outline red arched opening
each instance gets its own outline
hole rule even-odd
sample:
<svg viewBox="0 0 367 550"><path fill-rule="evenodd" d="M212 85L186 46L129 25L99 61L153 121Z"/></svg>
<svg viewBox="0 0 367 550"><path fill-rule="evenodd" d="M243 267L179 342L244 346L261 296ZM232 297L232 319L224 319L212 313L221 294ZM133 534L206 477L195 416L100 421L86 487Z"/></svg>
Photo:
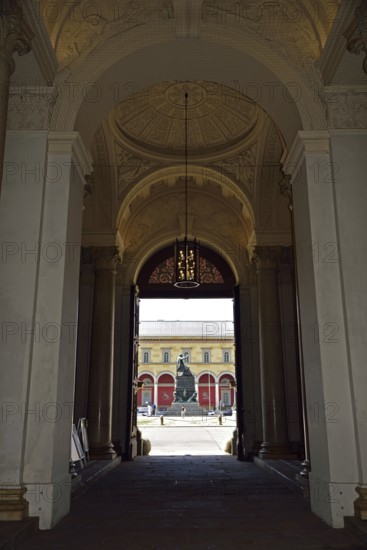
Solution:
<svg viewBox="0 0 367 550"><path fill-rule="evenodd" d="M153 376L149 374L144 373L139 376L139 382L144 383L138 392L137 399L137 406L144 406L148 403L153 403L154 399L154 381Z"/></svg>
<svg viewBox="0 0 367 550"><path fill-rule="evenodd" d="M235 401L235 388L234 390L235 381L234 377L230 374L222 374L219 379L219 395L220 403L222 407L228 407L233 405Z"/></svg>
<svg viewBox="0 0 367 550"><path fill-rule="evenodd" d="M200 406L204 407L211 408L216 406L215 395L215 380L213 376L208 373L204 373L199 378L199 383L198 387L199 391L199 402Z"/></svg>
<svg viewBox="0 0 367 550"><path fill-rule="evenodd" d="M158 392L157 407L163 409L165 407L169 407L172 403L174 399L174 395L173 394L175 386L175 381L174 376L168 373L164 373L158 377Z"/></svg>

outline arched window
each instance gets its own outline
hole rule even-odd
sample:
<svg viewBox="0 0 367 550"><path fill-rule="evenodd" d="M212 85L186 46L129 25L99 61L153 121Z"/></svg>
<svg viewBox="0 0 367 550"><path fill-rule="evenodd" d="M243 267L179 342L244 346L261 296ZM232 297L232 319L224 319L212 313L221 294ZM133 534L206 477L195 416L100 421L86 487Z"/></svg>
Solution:
<svg viewBox="0 0 367 550"><path fill-rule="evenodd" d="M163 362L165 363L169 363L169 353L170 352L166 351L164 352L163 353Z"/></svg>
<svg viewBox="0 0 367 550"><path fill-rule="evenodd" d="M143 354L143 362L145 363L149 363L149 352L147 351L146 350Z"/></svg>
<svg viewBox="0 0 367 550"><path fill-rule="evenodd" d="M203 353L203 362L205 363L209 363L210 361L210 355L208 351L207 351Z"/></svg>
<svg viewBox="0 0 367 550"><path fill-rule="evenodd" d="M229 351L224 351L223 357L223 361L226 363L229 363L230 361L230 355Z"/></svg>

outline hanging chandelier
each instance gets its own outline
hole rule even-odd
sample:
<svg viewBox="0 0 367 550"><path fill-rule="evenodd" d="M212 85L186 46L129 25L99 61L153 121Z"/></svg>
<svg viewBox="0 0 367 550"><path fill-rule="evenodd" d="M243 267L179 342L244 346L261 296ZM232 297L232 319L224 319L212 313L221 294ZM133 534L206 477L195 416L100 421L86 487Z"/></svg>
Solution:
<svg viewBox="0 0 367 550"><path fill-rule="evenodd" d="M185 236L184 240L180 240L176 239L175 254L175 281L174 286L180 288L194 288L200 286L199 277L199 246L196 241L196 239L189 241L187 237L188 219L188 93L185 91Z"/></svg>

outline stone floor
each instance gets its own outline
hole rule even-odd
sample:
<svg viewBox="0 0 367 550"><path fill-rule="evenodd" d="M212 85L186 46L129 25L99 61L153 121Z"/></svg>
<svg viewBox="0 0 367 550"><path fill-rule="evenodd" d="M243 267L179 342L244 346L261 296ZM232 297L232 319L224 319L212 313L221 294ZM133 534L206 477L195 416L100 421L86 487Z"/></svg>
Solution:
<svg viewBox="0 0 367 550"><path fill-rule="evenodd" d="M140 457L134 461L122 463L93 485L73 502L71 512L51 531L39 532L17 547L26 550L90 549L129 550L225 550L229 549L296 550L335 550L342 549L357 550L367 548L360 541L344 530L333 530L310 512L308 501L302 498L298 492L270 473L263 470L253 463L240 462L228 455L211 455L161 456Z"/></svg>

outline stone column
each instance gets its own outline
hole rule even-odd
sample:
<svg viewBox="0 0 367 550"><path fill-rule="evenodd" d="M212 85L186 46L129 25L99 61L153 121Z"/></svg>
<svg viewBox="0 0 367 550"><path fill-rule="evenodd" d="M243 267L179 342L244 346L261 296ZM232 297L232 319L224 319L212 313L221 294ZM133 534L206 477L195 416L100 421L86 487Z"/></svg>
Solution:
<svg viewBox="0 0 367 550"><path fill-rule="evenodd" d="M246 455L250 458L255 455L258 455L263 438L261 396L260 350L259 346L258 291L258 282L255 264L250 263L246 268L247 274L247 282L240 290L240 302L242 334L243 364L246 365L243 374L243 387L242 389L245 408L244 412L245 416L245 447Z"/></svg>
<svg viewBox="0 0 367 550"><path fill-rule="evenodd" d="M293 458L297 457L290 452L288 437L286 407L285 385L283 363L282 336L277 274L278 274L277 264L281 251L281 247L274 247L256 246L252 258L257 265L260 336L261 381L263 428L263 441L258 455L262 458Z"/></svg>
<svg viewBox="0 0 367 550"><path fill-rule="evenodd" d="M285 246L282 249L282 254L279 264L279 269L278 282L282 332L283 351L287 418L288 433L289 439L293 449L299 453L303 452L303 446L300 421L302 417L302 410L300 380L300 371L297 353L298 349L297 342L297 319L295 302L294 275L294 270L293 247Z"/></svg>
<svg viewBox="0 0 367 550"><path fill-rule="evenodd" d="M86 247L81 247L81 258L79 284L78 313L77 348L74 401L74 424L76 424L80 418L87 417L88 395L88 374L90 359L90 349L93 307L94 276L93 261L91 255L90 248Z"/></svg>
<svg viewBox="0 0 367 550"><path fill-rule="evenodd" d="M132 377L131 366L130 350L131 316L131 289L124 279L123 264L119 266L116 278L116 301L115 322L118 329L118 336L115 337L114 354L113 397L113 408L112 439L115 449L121 457L122 460L130 460L131 414Z"/></svg>
<svg viewBox="0 0 367 550"><path fill-rule="evenodd" d="M90 247L94 260L95 274L92 331L89 376L88 401L88 433L90 445L90 457L94 459L114 459L116 455L112 442L112 399L113 377L114 337L115 291L115 277L117 264L119 259L117 247Z"/></svg>
<svg viewBox="0 0 367 550"><path fill-rule="evenodd" d="M219 406L219 381L217 381L219 380L215 381L215 396L216 406Z"/></svg>
<svg viewBox="0 0 367 550"><path fill-rule="evenodd" d="M2 0L0 10L0 109L0 192L1 187L3 168L5 140L7 123L8 96L9 89L10 77L14 70L15 64L12 56L15 51L20 55L28 53L31 49L31 41L34 35L24 19L22 9L20 8L17 0Z"/></svg>

